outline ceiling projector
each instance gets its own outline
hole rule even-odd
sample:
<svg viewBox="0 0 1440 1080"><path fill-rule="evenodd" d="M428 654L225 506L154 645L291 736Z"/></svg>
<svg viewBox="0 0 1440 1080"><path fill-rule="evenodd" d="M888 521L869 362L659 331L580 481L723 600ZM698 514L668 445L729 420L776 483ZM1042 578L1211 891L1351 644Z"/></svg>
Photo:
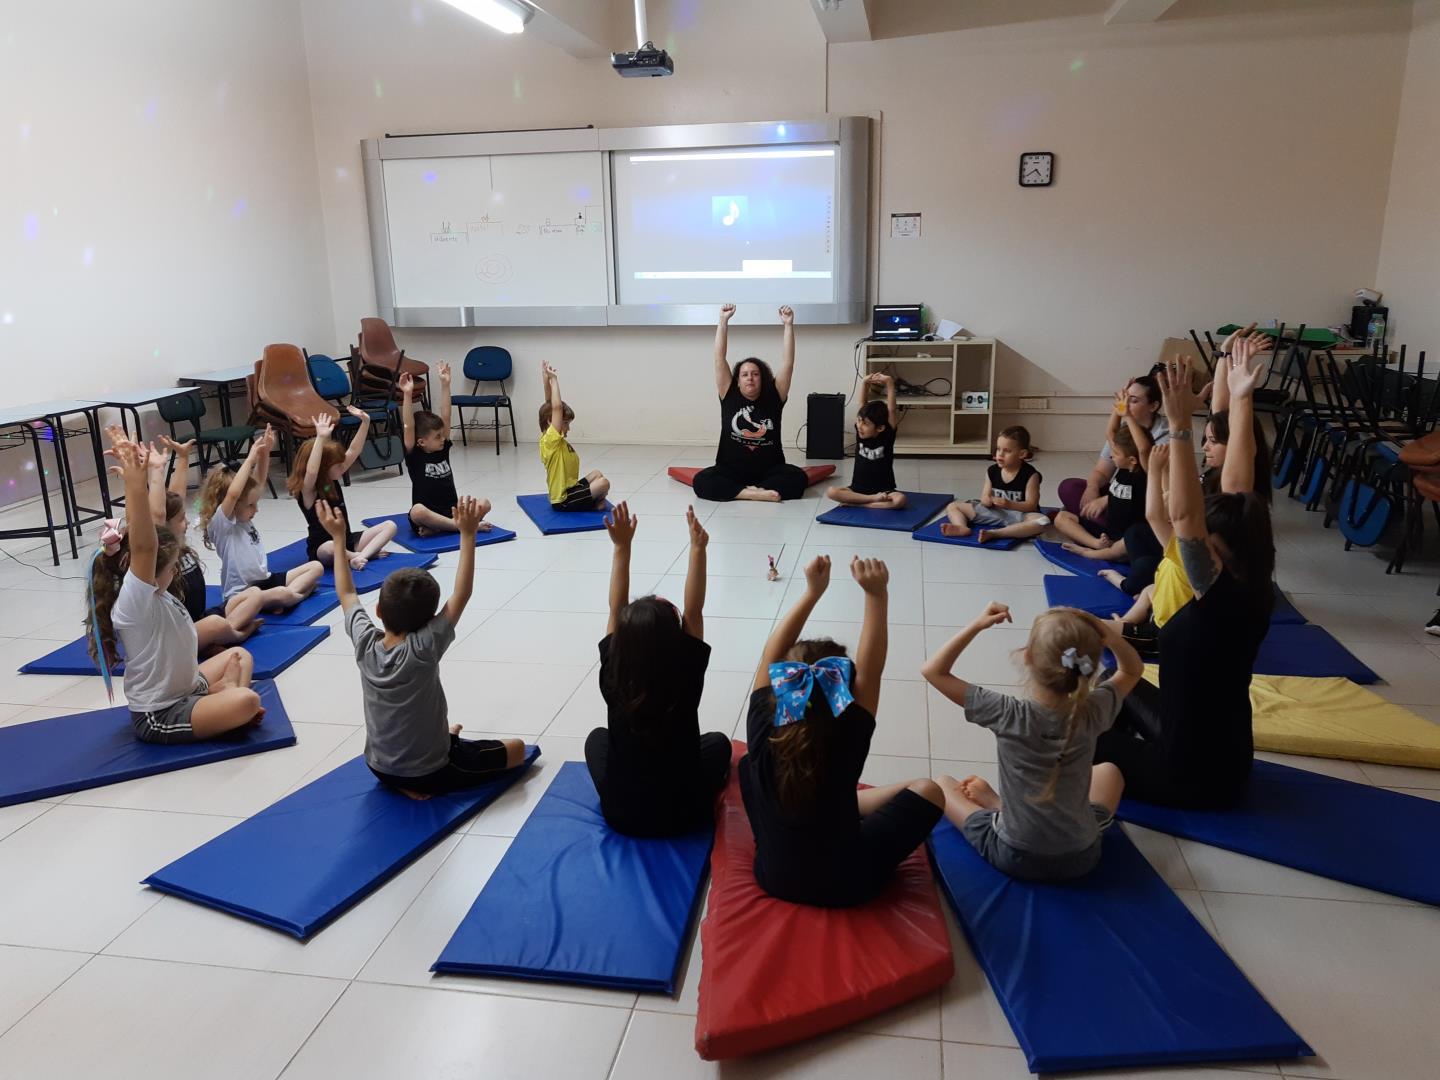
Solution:
<svg viewBox="0 0 1440 1080"><path fill-rule="evenodd" d="M656 48L652 42L646 41L643 46L632 52L611 52L611 65L620 76L629 78L670 76L674 73L674 63L666 51Z"/></svg>

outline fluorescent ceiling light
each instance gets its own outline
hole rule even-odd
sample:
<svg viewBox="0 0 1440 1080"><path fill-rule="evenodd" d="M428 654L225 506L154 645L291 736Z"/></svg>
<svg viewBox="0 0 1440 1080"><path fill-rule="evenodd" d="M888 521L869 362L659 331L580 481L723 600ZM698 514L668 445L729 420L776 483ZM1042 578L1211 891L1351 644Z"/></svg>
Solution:
<svg viewBox="0 0 1440 1080"><path fill-rule="evenodd" d="M516 0L443 0L450 6L504 33L517 34L522 32L533 11L529 6Z"/></svg>
<svg viewBox="0 0 1440 1080"><path fill-rule="evenodd" d="M681 161L779 159L832 157L836 154L834 149L787 149L781 150L723 151L688 153L670 153L646 155L630 155L628 159L631 163L655 163Z"/></svg>

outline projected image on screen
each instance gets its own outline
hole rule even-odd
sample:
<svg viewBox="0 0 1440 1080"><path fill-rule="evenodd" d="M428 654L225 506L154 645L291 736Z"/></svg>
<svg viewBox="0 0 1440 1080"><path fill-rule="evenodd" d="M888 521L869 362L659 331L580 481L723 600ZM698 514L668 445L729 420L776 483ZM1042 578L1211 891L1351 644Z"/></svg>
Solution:
<svg viewBox="0 0 1440 1080"><path fill-rule="evenodd" d="M833 208L837 159L834 146L794 146L733 149L617 152L613 157L618 299L621 304L757 302L790 303L830 303L834 301Z"/></svg>

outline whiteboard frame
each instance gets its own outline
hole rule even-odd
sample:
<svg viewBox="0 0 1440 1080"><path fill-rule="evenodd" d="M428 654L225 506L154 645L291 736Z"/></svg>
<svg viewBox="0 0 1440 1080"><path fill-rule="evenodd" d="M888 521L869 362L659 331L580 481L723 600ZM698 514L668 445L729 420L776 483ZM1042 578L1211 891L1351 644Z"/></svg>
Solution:
<svg viewBox="0 0 1440 1080"><path fill-rule="evenodd" d="M818 119L601 129L593 128L405 136L363 140L361 148L378 315L398 327L713 325L716 311L714 304L621 305L617 301L613 171L614 153L645 149L718 149L743 146L834 143L838 152L835 199L835 303L795 305L796 323L819 325L856 325L869 321L868 271L869 201L872 119L862 115ZM578 152L601 151L607 306L396 307L382 162L394 159ZM769 304L739 304L732 324L768 325L776 320Z"/></svg>

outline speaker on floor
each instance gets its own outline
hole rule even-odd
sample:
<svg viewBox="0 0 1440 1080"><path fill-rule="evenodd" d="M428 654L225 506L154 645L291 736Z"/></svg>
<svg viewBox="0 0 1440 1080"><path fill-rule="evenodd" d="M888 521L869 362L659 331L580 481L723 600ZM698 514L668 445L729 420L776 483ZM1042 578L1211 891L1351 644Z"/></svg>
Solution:
<svg viewBox="0 0 1440 1080"><path fill-rule="evenodd" d="M845 398L843 394L830 394L810 393L807 399L806 456L812 459L844 459L844 412Z"/></svg>

